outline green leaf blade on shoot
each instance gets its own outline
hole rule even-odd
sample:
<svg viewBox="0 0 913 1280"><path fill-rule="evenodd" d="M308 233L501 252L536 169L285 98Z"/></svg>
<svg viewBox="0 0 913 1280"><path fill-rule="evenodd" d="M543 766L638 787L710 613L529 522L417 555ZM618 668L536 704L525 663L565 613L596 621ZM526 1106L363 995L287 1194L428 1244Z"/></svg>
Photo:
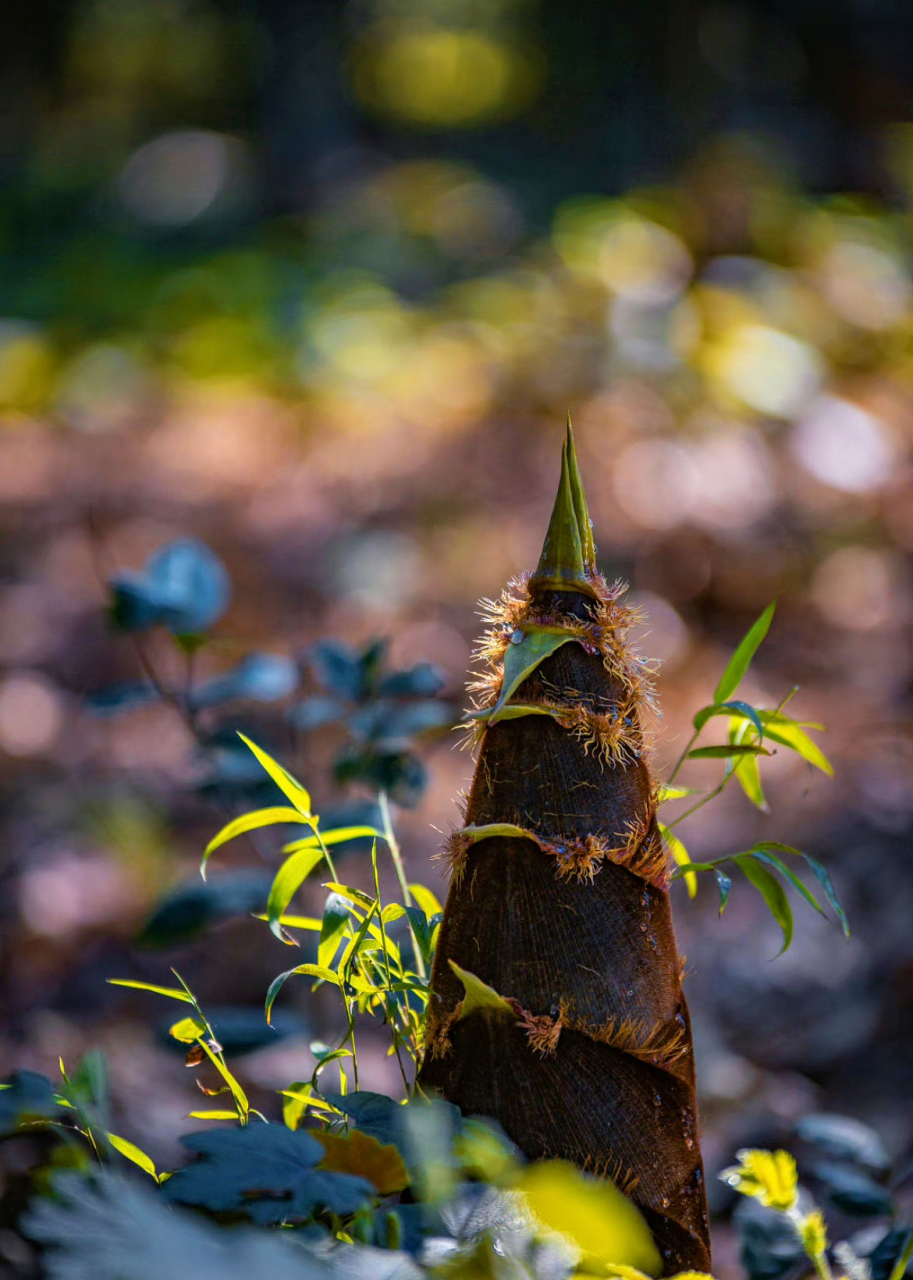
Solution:
<svg viewBox="0 0 913 1280"><path fill-rule="evenodd" d="M318 947L318 966L329 967L335 956L340 941L349 927L350 913L344 899L336 894L330 894L327 900L321 925Z"/></svg>
<svg viewBox="0 0 913 1280"><path fill-rule="evenodd" d="M301 784L270 756L242 733L238 735L268 774L302 817L312 819L310 795Z"/></svg>
<svg viewBox="0 0 913 1280"><path fill-rule="evenodd" d="M133 989L146 991L157 994L186 1003L193 1004L194 1000L190 994L182 989L170 988L139 981L129 980L107 979L107 984Z"/></svg>
<svg viewBox="0 0 913 1280"><path fill-rule="evenodd" d="M834 777L834 768L823 752L798 723L787 721L781 716L774 724L766 720L767 713L761 712L762 721L765 721L765 737L794 751L814 767L820 770L830 777Z"/></svg>
<svg viewBox="0 0 913 1280"><path fill-rule="evenodd" d="M764 862L779 872L796 890L818 914L826 915L821 905L812 893L775 853L755 845L748 854L756 860Z"/></svg>
<svg viewBox="0 0 913 1280"><path fill-rule="evenodd" d="M275 806L254 811L240 816L227 824L206 846L200 867L201 875L205 881L208 861L213 852L241 834L273 825L294 823L301 824L307 821L297 809L279 806Z"/></svg>
<svg viewBox="0 0 913 1280"><path fill-rule="evenodd" d="M838 918L845 937L849 940L850 934L850 928L847 916L840 902L827 869L818 861L804 852L802 856L820 884L827 899Z"/></svg>
<svg viewBox="0 0 913 1280"><path fill-rule="evenodd" d="M718 705L724 703L736 690L747 671L753 657L769 630L775 611L776 601L770 603L762 614L751 627L735 650L714 692L714 703Z"/></svg>
<svg viewBox="0 0 913 1280"><path fill-rule="evenodd" d="M721 918L726 906L731 891L732 883L732 879L728 875L718 868L714 867L714 873L717 884L719 895L719 914Z"/></svg>
<svg viewBox="0 0 913 1280"><path fill-rule="evenodd" d="M237 1121L238 1117L237 1111L225 1110L199 1110L188 1113L188 1118L193 1118L207 1120L224 1120Z"/></svg>
<svg viewBox="0 0 913 1280"><path fill-rule="evenodd" d="M785 953L792 941L794 927L792 913L785 891L777 879L763 866L749 854L736 855L734 860L749 881L760 893L772 915L781 929L783 936L783 945L777 956Z"/></svg>
<svg viewBox="0 0 913 1280"><path fill-rule="evenodd" d="M719 759L748 756L770 756L770 752L758 744L750 744L741 743L725 745L726 744L715 745L692 749L688 754L688 759Z"/></svg>
<svg viewBox="0 0 913 1280"><path fill-rule="evenodd" d="M152 1159L135 1144L111 1132L107 1132L106 1136L112 1147L128 1160L148 1174L154 1181L159 1182L160 1177Z"/></svg>
<svg viewBox="0 0 913 1280"><path fill-rule="evenodd" d="M688 797L700 793L700 789L696 788L677 786L669 786L664 784L660 786L657 795L657 802L661 804Z"/></svg>
<svg viewBox="0 0 913 1280"><path fill-rule="evenodd" d="M275 877L268 896L266 913L270 929L279 940L294 946L294 941L284 932L280 921L293 897L304 881L325 856L319 847L311 847L291 855L280 868Z"/></svg>
<svg viewBox="0 0 913 1280"><path fill-rule="evenodd" d="M529 675L548 657L564 644L574 638L566 634L531 630L522 633L519 642L509 644L504 657L502 684L498 699L491 712L498 712Z"/></svg>
<svg viewBox="0 0 913 1280"><path fill-rule="evenodd" d="M207 1034L208 1028L202 1020L196 1017L189 1016L178 1021L169 1028L169 1034L175 1039L182 1043L193 1043Z"/></svg>
<svg viewBox="0 0 913 1280"><path fill-rule="evenodd" d="M331 969L312 963L305 963L278 975L269 986L265 1002L265 1012L267 1023L271 1025L271 1013L276 998L288 979L296 975L307 975L340 987L340 979Z"/></svg>
<svg viewBox="0 0 913 1280"><path fill-rule="evenodd" d="M734 713L738 716L750 722L756 730L761 739L764 735L764 730L761 713L748 703L736 700L711 705L703 708L694 716L693 725L695 730L700 731L712 717L727 716L732 717Z"/></svg>
<svg viewBox="0 0 913 1280"><path fill-rule="evenodd" d="M660 821L658 824L660 832L671 854L680 868L687 868L683 873L682 877L685 882L689 898L693 899L696 895L698 887L697 874L691 868L691 859L683 843L678 836Z"/></svg>
<svg viewBox="0 0 913 1280"><path fill-rule="evenodd" d="M442 912L442 905L434 893L424 885L413 883L408 886L416 902L429 918Z"/></svg>
<svg viewBox="0 0 913 1280"><path fill-rule="evenodd" d="M763 790L758 760L750 755L745 755L736 763L735 770L737 781L748 798L761 812L770 813L770 808ZM739 744L748 728L747 721L737 716L729 720L729 741L733 744Z"/></svg>
<svg viewBox="0 0 913 1280"><path fill-rule="evenodd" d="M210 1061L227 1085L237 1109L237 1118L242 1125L246 1125L250 1112L250 1105L246 1094L242 1087L228 1068L220 1056L213 1051L204 1039L198 1039L197 1041Z"/></svg>
<svg viewBox="0 0 913 1280"><path fill-rule="evenodd" d="M353 826L351 827L334 829L326 832L321 832L320 836L315 835L289 843L283 847L283 852L288 854L311 848L320 847L321 842L328 847L348 841L362 838L385 839L384 833L368 826Z"/></svg>

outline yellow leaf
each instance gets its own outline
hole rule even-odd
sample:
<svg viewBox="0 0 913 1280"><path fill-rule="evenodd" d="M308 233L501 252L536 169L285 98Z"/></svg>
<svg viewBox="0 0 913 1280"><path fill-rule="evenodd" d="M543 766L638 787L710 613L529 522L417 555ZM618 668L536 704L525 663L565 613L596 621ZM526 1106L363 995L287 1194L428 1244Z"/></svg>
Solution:
<svg viewBox="0 0 913 1280"><path fill-rule="evenodd" d="M371 1136L355 1129L347 1135L335 1134L325 1131L312 1130L308 1133L324 1147L326 1154L318 1167L323 1170L360 1176L370 1181L381 1195L392 1194L404 1190L409 1182L409 1176L399 1151L394 1145L384 1145Z"/></svg>
<svg viewBox="0 0 913 1280"><path fill-rule="evenodd" d="M172 1025L169 1029L169 1034L177 1040L183 1043L192 1043L207 1033L206 1025L198 1018L189 1016Z"/></svg>
<svg viewBox="0 0 913 1280"><path fill-rule="evenodd" d="M490 1010L497 1012L506 1012L516 1015L515 1010L491 987L486 984L475 975L463 969L452 960L448 960L449 965L464 987L465 995L459 1007L459 1021L475 1012Z"/></svg>
<svg viewBox="0 0 913 1280"><path fill-rule="evenodd" d="M113 1133L108 1132L107 1136L111 1146L127 1159L140 1168L158 1182L158 1174L154 1163L149 1156L133 1143Z"/></svg>
<svg viewBox="0 0 913 1280"><path fill-rule="evenodd" d="M546 1232L557 1234L570 1241L580 1252L580 1269L591 1275L621 1274L618 1267L634 1268L653 1278L662 1272L662 1261L647 1224L634 1204L610 1181L598 1181L587 1177L571 1164L561 1161L546 1161L525 1167L513 1186L523 1194L530 1212Z"/></svg>
<svg viewBox="0 0 913 1280"><path fill-rule="evenodd" d="M763 1205L781 1211L787 1211L795 1205L797 1194L797 1173L795 1160L787 1151L779 1150L773 1152L757 1149L744 1149L737 1152L739 1165L724 1170L720 1176L731 1186L743 1194L758 1198Z"/></svg>
<svg viewBox="0 0 913 1280"><path fill-rule="evenodd" d="M804 1250L811 1259L821 1258L827 1247L827 1232L824 1218L821 1210L814 1210L803 1219L801 1226L801 1236Z"/></svg>

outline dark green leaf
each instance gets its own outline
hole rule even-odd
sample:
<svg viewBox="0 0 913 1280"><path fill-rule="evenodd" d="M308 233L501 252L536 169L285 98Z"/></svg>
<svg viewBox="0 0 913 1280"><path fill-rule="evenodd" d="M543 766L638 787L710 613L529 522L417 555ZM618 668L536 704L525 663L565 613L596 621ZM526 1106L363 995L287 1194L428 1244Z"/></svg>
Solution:
<svg viewBox="0 0 913 1280"><path fill-rule="evenodd" d="M881 1186L863 1170L832 1162L822 1162L812 1167L812 1173L824 1186L828 1200L837 1208L848 1214L865 1217L889 1215L894 1212L893 1200L888 1190Z"/></svg>
<svg viewBox="0 0 913 1280"><path fill-rule="evenodd" d="M115 715L139 706L151 704L160 700L160 694L154 686L146 682L124 682L104 689L88 695L85 701L88 709L98 716Z"/></svg>
<svg viewBox="0 0 913 1280"><path fill-rule="evenodd" d="M735 692L744 676L756 651L767 634L777 605L773 601L752 626L740 643L732 656L714 693L714 704L722 704Z"/></svg>
<svg viewBox="0 0 913 1280"><path fill-rule="evenodd" d="M714 874L717 882L719 894L719 914L721 917L727 904L732 885L732 879L718 868L714 868Z"/></svg>
<svg viewBox="0 0 913 1280"><path fill-rule="evenodd" d="M351 918L347 901L335 893L331 893L327 899L322 921L318 949L318 963L322 966L328 967L332 964L340 941L348 927Z"/></svg>
<svg viewBox="0 0 913 1280"><path fill-rule="evenodd" d="M190 700L192 706L197 709L215 706L235 699L247 699L268 703L282 700L294 691L299 681L298 667L291 659L278 655L253 653L247 656L232 670L223 675L215 677L193 690Z"/></svg>
<svg viewBox="0 0 913 1280"><path fill-rule="evenodd" d="M821 915L825 914L819 902L803 883L786 865L777 855L766 848L756 845L750 852L749 856L766 863L785 877L808 903L815 910Z"/></svg>
<svg viewBox="0 0 913 1280"><path fill-rule="evenodd" d="M53 1087L47 1078L37 1073L23 1070L6 1077L0 1090L0 1136L12 1133L21 1125L57 1116L60 1110Z"/></svg>
<svg viewBox="0 0 913 1280"><path fill-rule="evenodd" d="M748 703L736 700L708 706L701 709L694 717L693 726L697 731L701 730L710 718L718 716L732 716L734 713L750 721L757 730L759 737L763 737L763 725L758 711Z"/></svg>
<svg viewBox="0 0 913 1280"><path fill-rule="evenodd" d="M313 1167L324 1158L324 1148L303 1129L291 1131L283 1125L251 1124L245 1127L217 1129L185 1136L181 1142L198 1157L192 1164L174 1174L162 1187L166 1199L222 1213L246 1213L258 1224L267 1225L307 1220L319 1205L337 1214L351 1214L374 1198L374 1188L367 1180L344 1174L323 1172Z"/></svg>
<svg viewBox="0 0 913 1280"><path fill-rule="evenodd" d="M378 695L384 697L409 697L434 698L446 684L446 678L440 668L428 662L421 662L410 668L392 673L380 681L377 688Z"/></svg>
<svg viewBox="0 0 913 1280"><path fill-rule="evenodd" d="M808 854L802 853L803 857L821 885L825 895L839 920L845 936L849 939L850 929L846 914L838 898L829 874L826 868L819 862Z"/></svg>
<svg viewBox="0 0 913 1280"><path fill-rule="evenodd" d="M729 745L716 745L693 749L688 754L688 758L697 759L714 759L744 756L752 756L769 755L770 753L761 746L754 744L731 744Z"/></svg>
<svg viewBox="0 0 913 1280"><path fill-rule="evenodd" d="M783 933L783 946L778 954L782 955L789 947L793 934L793 921L791 909L783 887L770 872L751 856L742 854L733 858L748 879L761 894L770 911Z"/></svg>
<svg viewBox="0 0 913 1280"><path fill-rule="evenodd" d="M136 945L143 948L153 948L177 946L195 937L204 929L221 921L263 910L270 886L269 875L260 871L220 872L214 880L202 882L197 876L173 888L155 908L136 939Z"/></svg>
<svg viewBox="0 0 913 1280"><path fill-rule="evenodd" d="M842 1159L848 1159L881 1172L888 1171L891 1162L889 1154L879 1134L869 1126L854 1118L832 1113L814 1113L801 1118L796 1125L796 1135L804 1141L811 1143L830 1155Z"/></svg>

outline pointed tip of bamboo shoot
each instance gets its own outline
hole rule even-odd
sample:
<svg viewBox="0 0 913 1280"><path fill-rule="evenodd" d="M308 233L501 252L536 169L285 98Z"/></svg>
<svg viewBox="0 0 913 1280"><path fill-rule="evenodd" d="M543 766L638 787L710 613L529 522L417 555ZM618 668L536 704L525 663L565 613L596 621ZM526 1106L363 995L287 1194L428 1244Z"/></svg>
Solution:
<svg viewBox="0 0 913 1280"><path fill-rule="evenodd" d="M571 420L568 413L567 428L562 451L561 475L557 494L538 567L530 581L530 586L546 586L559 589L582 590L592 595L591 577L596 573L595 550L591 523L578 464Z"/></svg>

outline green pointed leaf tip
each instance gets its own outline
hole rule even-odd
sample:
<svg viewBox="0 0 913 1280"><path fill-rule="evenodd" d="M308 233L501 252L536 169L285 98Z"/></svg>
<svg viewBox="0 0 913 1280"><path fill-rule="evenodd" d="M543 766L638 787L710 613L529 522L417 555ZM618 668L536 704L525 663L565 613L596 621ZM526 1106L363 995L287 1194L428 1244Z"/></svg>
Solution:
<svg viewBox="0 0 913 1280"><path fill-rule="evenodd" d="M732 656L714 693L714 703L718 705L725 702L735 692L746 672L755 653L767 634L775 612L776 602L772 602L752 626L740 643Z"/></svg>
<svg viewBox="0 0 913 1280"><path fill-rule="evenodd" d="M579 470L571 425L569 420L562 452L561 477L549 525L538 565L529 586L545 585L594 593L589 578L595 571L595 549L588 510Z"/></svg>
<svg viewBox="0 0 913 1280"><path fill-rule="evenodd" d="M475 1012L486 1011L515 1014L515 1010L493 988L486 984L475 975L461 968L452 959L447 962L463 986L465 994L460 1009L458 1021Z"/></svg>
<svg viewBox="0 0 913 1280"><path fill-rule="evenodd" d="M504 656L501 690L496 704L491 710L489 719L498 715L509 699L530 674L548 657L564 644L574 640L573 636L531 629L526 632L514 632L519 639L508 646Z"/></svg>

